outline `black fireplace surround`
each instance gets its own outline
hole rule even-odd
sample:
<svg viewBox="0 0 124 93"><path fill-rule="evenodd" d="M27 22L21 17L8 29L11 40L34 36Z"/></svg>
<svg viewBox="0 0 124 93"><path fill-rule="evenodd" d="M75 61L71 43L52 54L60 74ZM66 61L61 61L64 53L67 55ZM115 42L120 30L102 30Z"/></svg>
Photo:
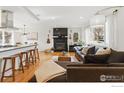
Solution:
<svg viewBox="0 0 124 93"><path fill-rule="evenodd" d="M54 51L68 51L67 42L67 37L58 37L54 38Z"/></svg>
<svg viewBox="0 0 124 93"><path fill-rule="evenodd" d="M53 40L54 44L54 51L68 51L68 42L67 44L68 40L67 42L68 38L67 35L68 37L68 29L66 28L53 28L53 38L54 42Z"/></svg>

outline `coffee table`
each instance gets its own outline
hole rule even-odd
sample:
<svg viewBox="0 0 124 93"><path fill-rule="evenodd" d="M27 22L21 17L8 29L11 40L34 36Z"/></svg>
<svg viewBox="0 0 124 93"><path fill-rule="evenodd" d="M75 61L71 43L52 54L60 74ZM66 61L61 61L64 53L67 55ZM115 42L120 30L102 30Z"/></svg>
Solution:
<svg viewBox="0 0 124 93"><path fill-rule="evenodd" d="M58 56L58 61L71 61L71 57L65 56Z"/></svg>
<svg viewBox="0 0 124 93"><path fill-rule="evenodd" d="M78 62L78 60L73 56L53 56L52 59L53 61L58 62L58 61L63 62L68 62L66 61L73 62Z"/></svg>

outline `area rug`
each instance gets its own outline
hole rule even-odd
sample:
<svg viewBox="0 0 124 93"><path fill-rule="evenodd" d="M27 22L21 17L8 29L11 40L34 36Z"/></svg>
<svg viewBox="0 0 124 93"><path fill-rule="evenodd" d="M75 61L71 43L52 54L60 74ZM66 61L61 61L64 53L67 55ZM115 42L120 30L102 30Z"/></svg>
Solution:
<svg viewBox="0 0 124 93"><path fill-rule="evenodd" d="M44 63L43 62L42 67L41 65L39 69L35 71L35 74L37 82L47 82L47 81L52 79L58 76L62 75L66 73L66 69L65 69L54 62L52 61Z"/></svg>

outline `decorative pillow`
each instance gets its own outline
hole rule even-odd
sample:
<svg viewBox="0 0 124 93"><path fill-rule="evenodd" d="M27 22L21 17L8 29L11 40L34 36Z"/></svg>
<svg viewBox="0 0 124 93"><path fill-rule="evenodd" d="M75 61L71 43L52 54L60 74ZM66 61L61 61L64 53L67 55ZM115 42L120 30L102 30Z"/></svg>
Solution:
<svg viewBox="0 0 124 93"><path fill-rule="evenodd" d="M95 46L90 46L87 52L87 54L95 54Z"/></svg>
<svg viewBox="0 0 124 93"><path fill-rule="evenodd" d="M105 48L101 48L97 50L99 51L96 52L96 55L101 55L110 54L111 53L111 49L109 48L103 49Z"/></svg>
<svg viewBox="0 0 124 93"><path fill-rule="evenodd" d="M90 47L84 47L81 52L84 54L87 54L87 52L89 48Z"/></svg>
<svg viewBox="0 0 124 93"><path fill-rule="evenodd" d="M94 54L95 52L95 46L87 46L82 49L82 53L86 55L89 54Z"/></svg>
<svg viewBox="0 0 124 93"><path fill-rule="evenodd" d="M85 61L83 62L87 64L88 63L101 64L106 64L108 59L110 55L109 54L101 55L96 55L90 54L92 55L86 55L85 57Z"/></svg>

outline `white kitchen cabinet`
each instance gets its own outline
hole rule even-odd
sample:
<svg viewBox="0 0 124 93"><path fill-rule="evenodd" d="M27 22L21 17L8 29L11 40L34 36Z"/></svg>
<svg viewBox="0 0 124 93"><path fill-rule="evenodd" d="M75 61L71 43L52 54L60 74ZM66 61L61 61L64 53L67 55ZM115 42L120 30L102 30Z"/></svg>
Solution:
<svg viewBox="0 0 124 93"><path fill-rule="evenodd" d="M1 46L10 45L15 45L14 38L14 31L0 30L0 44Z"/></svg>

